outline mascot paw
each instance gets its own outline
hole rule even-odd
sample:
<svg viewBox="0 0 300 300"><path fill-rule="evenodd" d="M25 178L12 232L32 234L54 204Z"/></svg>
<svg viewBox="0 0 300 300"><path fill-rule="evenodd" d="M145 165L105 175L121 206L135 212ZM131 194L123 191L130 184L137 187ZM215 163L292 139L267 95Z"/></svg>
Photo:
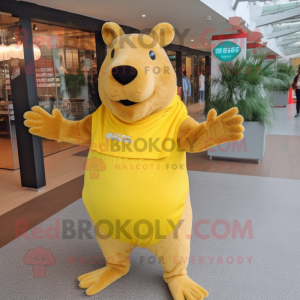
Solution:
<svg viewBox="0 0 300 300"><path fill-rule="evenodd" d="M25 120L24 125L30 128L29 131L31 134L53 140L58 140L62 128L63 118L61 112L57 109L52 110L52 115L47 112L39 106L34 106L31 111L25 113L24 116Z"/></svg>
<svg viewBox="0 0 300 300"><path fill-rule="evenodd" d="M243 138L244 127L240 124L242 124L244 119L241 115L237 115L238 109L235 106L217 117L217 112L213 109L210 110L207 116L207 125L213 138L221 139L227 142L230 141L237 141Z"/></svg>
<svg viewBox="0 0 300 300"><path fill-rule="evenodd" d="M98 293L117 280L123 276L127 274L128 271L116 269L109 266L107 266L102 268L83 275L77 278L79 279L80 283L79 282L79 287L83 289L86 289L86 294L90 296L95 294Z"/></svg>
<svg viewBox="0 0 300 300"><path fill-rule="evenodd" d="M172 294L174 300L202 300L206 297L208 296L208 292L203 288L196 283L187 276L185 275L181 275L183 276L179 276L169 279L166 280L166 281Z"/></svg>

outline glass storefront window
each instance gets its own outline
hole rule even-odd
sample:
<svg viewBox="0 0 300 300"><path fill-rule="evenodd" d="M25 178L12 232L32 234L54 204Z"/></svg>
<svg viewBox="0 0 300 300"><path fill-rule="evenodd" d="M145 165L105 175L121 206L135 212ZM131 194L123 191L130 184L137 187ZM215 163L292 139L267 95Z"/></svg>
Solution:
<svg viewBox="0 0 300 300"><path fill-rule="evenodd" d="M167 54L174 69L175 73L176 73L176 52L174 51L167 50Z"/></svg>
<svg viewBox="0 0 300 300"><path fill-rule="evenodd" d="M94 111L100 104L96 95L98 92L98 81L96 59L95 35L94 33L33 22L32 24L33 32L33 44L38 48L37 52L40 57L35 62L35 67L36 83L39 100L39 105L48 112L51 113L54 108L58 108L66 119L73 120L80 120ZM67 143L58 143L54 141L43 139L44 156L49 155L54 153L75 146Z"/></svg>
<svg viewBox="0 0 300 300"><path fill-rule="evenodd" d="M14 109L12 100L11 81L13 73L11 72L13 64L18 65L18 59L11 56L11 52L9 46L19 42L22 43L20 33L19 19L8 15L0 15L0 168L9 169L19 169L18 152L17 147L15 126Z"/></svg>
<svg viewBox="0 0 300 300"><path fill-rule="evenodd" d="M197 55L192 55L183 51L182 57L183 89L183 101L187 107L189 115L194 118L197 119L202 116L204 111L205 101L205 80L206 82L205 73L205 57Z"/></svg>
<svg viewBox="0 0 300 300"><path fill-rule="evenodd" d="M188 114L195 119L199 119L203 116L205 105L205 92L206 84L208 84L209 78L208 70L206 70L206 60L205 56L191 54L188 52L181 52L182 58L182 65L177 71L176 60L176 52L174 51L167 50L167 54L175 71L178 76L181 72L182 78L182 88L178 92L184 103L187 106Z"/></svg>
<svg viewBox="0 0 300 300"><path fill-rule="evenodd" d="M200 95L199 91L201 90L200 83L201 81L202 83L202 90L203 88L203 79L201 76L205 77L205 57L194 55L190 55L184 52L182 56L182 69L183 75L187 78L191 85L191 89L189 89L189 92L187 96L186 103L187 106L195 104L200 102ZM205 78L204 80L204 85L205 83Z"/></svg>

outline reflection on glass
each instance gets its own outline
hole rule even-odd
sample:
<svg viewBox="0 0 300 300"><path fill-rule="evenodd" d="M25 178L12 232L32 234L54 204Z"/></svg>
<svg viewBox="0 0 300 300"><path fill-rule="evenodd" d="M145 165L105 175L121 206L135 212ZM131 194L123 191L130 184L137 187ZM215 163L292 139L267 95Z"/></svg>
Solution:
<svg viewBox="0 0 300 300"><path fill-rule="evenodd" d="M174 51L167 50L167 54L175 71L176 73L176 52Z"/></svg>
<svg viewBox="0 0 300 300"><path fill-rule="evenodd" d="M64 118L71 120L80 120L94 111L100 104L97 96L98 90L98 81L96 61L95 42L95 37L94 33L54 26L33 22L33 43L37 45L41 52L41 56L35 63L36 81L40 106L50 113L55 108L60 110ZM67 143L58 143L54 141L43 139L44 156L75 146Z"/></svg>
<svg viewBox="0 0 300 300"><path fill-rule="evenodd" d="M12 100L11 85L11 80L13 76L17 76L17 71L14 75L9 73L13 62L17 63L16 58L12 57L14 54L9 46L18 42L22 43L20 35L16 34L20 28L18 24L19 19L5 15L0 15L0 168L15 170L19 168L18 153L17 148L15 126L14 109Z"/></svg>
<svg viewBox="0 0 300 300"><path fill-rule="evenodd" d="M184 52L182 54L182 66L183 80L182 84L183 88L183 101L187 107L189 115L195 119L199 119L203 115L205 103L205 84L206 80L205 71L205 57L196 55L192 55Z"/></svg>

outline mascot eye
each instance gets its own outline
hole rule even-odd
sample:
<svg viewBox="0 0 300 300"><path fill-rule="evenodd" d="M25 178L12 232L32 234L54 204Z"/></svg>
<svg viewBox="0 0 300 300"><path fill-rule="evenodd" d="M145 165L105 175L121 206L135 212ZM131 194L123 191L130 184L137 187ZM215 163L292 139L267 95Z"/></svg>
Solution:
<svg viewBox="0 0 300 300"><path fill-rule="evenodd" d="M114 57L115 49L113 49L111 53L111 58L113 58Z"/></svg>
<svg viewBox="0 0 300 300"><path fill-rule="evenodd" d="M151 50L149 53L150 58L153 60L155 59L155 53Z"/></svg>

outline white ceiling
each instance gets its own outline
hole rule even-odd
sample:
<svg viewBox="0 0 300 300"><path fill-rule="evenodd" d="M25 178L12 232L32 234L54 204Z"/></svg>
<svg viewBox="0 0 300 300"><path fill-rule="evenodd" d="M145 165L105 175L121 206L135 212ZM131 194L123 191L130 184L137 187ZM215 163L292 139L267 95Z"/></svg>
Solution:
<svg viewBox="0 0 300 300"><path fill-rule="evenodd" d="M113 21L120 24L126 25L143 30L150 28L161 22L169 22L182 33L187 27L191 29L181 44L176 36L174 40L174 44L180 44L192 48L210 51L204 44L203 37L201 45L200 39L201 33L210 28L216 29L218 33L225 28L231 28L226 19L218 14L198 0L153 0L149 1L133 0L52 0L29 0L28 2L88 16L99 19ZM212 16L212 21L206 22L206 16ZM146 14L146 18L141 16Z"/></svg>

